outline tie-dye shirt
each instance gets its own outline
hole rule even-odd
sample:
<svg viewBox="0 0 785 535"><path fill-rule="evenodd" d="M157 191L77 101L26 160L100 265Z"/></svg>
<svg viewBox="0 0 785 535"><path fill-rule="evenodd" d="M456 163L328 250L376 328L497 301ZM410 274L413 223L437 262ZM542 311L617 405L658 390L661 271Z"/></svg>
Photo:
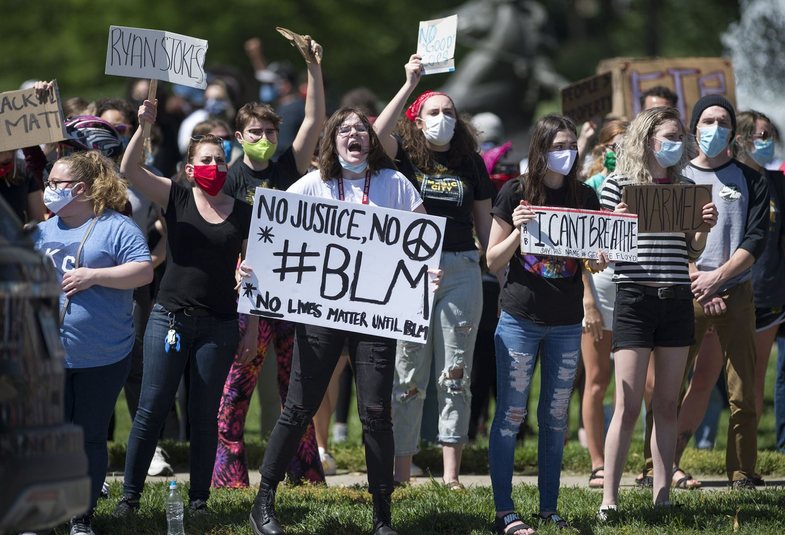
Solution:
<svg viewBox="0 0 785 535"><path fill-rule="evenodd" d="M510 262L510 267L501 295L501 306L503 310L515 316L522 317L538 323L553 325L566 325L580 323L583 317L583 286L581 278L581 261L575 258L522 254L518 248ZM512 226L512 211L524 199L519 180L510 180L500 190L491 213ZM578 209L599 210L600 206L595 192L589 187L583 184L578 184ZM546 206L565 206L567 187L556 189L546 188Z"/></svg>

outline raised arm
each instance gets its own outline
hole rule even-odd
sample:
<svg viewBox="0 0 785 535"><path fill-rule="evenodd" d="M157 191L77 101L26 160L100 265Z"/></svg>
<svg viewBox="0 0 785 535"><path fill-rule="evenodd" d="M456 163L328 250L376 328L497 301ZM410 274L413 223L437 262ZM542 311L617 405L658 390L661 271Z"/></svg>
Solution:
<svg viewBox="0 0 785 535"><path fill-rule="evenodd" d="M392 136L397 121L403 110L407 100L418 84L422 75L421 56L414 54L410 56L409 61L405 66L406 79L403 85L398 92L390 101L377 118L374 124L374 129L387 155L392 158L396 157L397 147L397 142Z"/></svg>
<svg viewBox="0 0 785 535"><path fill-rule="evenodd" d="M326 108L322 72L320 63L314 61L307 64L308 79L305 103L305 117L292 144L294 156L298 172L302 175L306 173L318 142L325 119ZM312 54L318 58L322 58L322 47L316 41L309 40Z"/></svg>
<svg viewBox="0 0 785 535"><path fill-rule="evenodd" d="M147 170L142 164L144 145L143 133L144 123L154 124L157 111L157 104L146 99L138 110L139 127L132 137L123 156L120 168L122 175L143 195L151 201L166 209L172 184L170 179L156 175Z"/></svg>

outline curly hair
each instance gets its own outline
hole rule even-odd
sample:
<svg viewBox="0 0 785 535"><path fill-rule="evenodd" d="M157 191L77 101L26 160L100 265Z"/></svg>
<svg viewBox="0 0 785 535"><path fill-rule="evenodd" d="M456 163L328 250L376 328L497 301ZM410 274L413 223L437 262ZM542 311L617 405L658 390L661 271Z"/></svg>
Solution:
<svg viewBox="0 0 785 535"><path fill-rule="evenodd" d="M98 151L92 150L81 152L76 152L58 160L58 162L67 165L72 177L85 183L87 187L86 198L91 201L95 215L100 216L107 209L111 209L121 213L124 209L128 200L127 183L120 175L116 164L110 159Z"/></svg>
<svg viewBox="0 0 785 535"><path fill-rule="evenodd" d="M433 173L437 171L438 165L434 157L434 153L428 146L422 131L414 122L403 116L397 123L396 132L401 138L403 148L417 169L425 173ZM475 130L470 126L470 119L466 116L460 115L453 101L453 107L456 111L456 121L454 133L446 153L447 159L446 166L454 168L459 166L473 153L479 152ZM419 113L422 114L424 106L422 106Z"/></svg>
<svg viewBox="0 0 785 535"><path fill-rule="evenodd" d="M548 171L547 157L554 139L560 131L568 131L578 138L575 124L567 117L555 114L549 114L542 118L536 123L532 133L529 150L528 170L518 179L526 200L535 205L543 205L546 201L546 192L544 179ZM579 207L578 190L578 163L577 158L571 169L565 177L567 192L565 203L565 207Z"/></svg>
<svg viewBox="0 0 785 535"><path fill-rule="evenodd" d="M763 113L753 110L748 110L737 114L736 119L737 123L736 136L732 143L732 147L734 158L741 159L741 158L752 159L747 148L747 143L751 141L754 134L757 121L762 120L768 122L771 126L775 143L779 138L779 133L770 118Z"/></svg>
<svg viewBox="0 0 785 535"><path fill-rule="evenodd" d="M592 152L593 161L591 166L586 174L587 179L605 170L604 163L605 152L607 147L613 140L617 136L626 132L629 126L629 122L621 119L614 119L606 122L599 131L597 142Z"/></svg>
<svg viewBox="0 0 785 535"><path fill-rule="evenodd" d="M654 161L655 157L649 142L653 138L656 128L667 121L676 121L684 134L685 130L677 109L672 107L656 107L641 112L630 124L628 129L622 140L617 157L617 166L614 174L624 178L625 183L640 184L651 183L653 178L649 170L649 164ZM673 184L682 181L681 171L687 165L692 149L692 136L683 135L683 150L681 158L676 164L666 169L667 176Z"/></svg>
<svg viewBox="0 0 785 535"><path fill-rule="evenodd" d="M96 116L101 117L107 111L118 111L124 116L130 129L127 135L131 135L138 127L138 122L137 111L129 101L121 98L108 97L97 100L94 104Z"/></svg>
<svg viewBox="0 0 785 535"><path fill-rule="evenodd" d="M366 177L370 177L382 169L396 169L392 159L387 156L367 117L359 108L351 107L343 107L336 111L327 121L323 129L319 152L319 165L321 178L325 181L342 176L342 167L338 158L336 144L337 129L350 115L355 114L366 127L369 138L369 150L367 158L368 165L366 171Z"/></svg>

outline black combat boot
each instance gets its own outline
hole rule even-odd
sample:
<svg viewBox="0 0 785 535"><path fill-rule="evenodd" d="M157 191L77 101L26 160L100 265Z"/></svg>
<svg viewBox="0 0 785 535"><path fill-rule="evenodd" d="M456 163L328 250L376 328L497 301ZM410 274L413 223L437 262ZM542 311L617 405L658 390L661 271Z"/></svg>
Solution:
<svg viewBox="0 0 785 535"><path fill-rule="evenodd" d="M373 493L374 525L374 529L371 535L397 535L397 532L391 528L391 494Z"/></svg>
<svg viewBox="0 0 785 535"><path fill-rule="evenodd" d="M267 484L262 481L253 505L250 516L250 522L255 535L283 535L284 532L276 517L274 506L276 489Z"/></svg>

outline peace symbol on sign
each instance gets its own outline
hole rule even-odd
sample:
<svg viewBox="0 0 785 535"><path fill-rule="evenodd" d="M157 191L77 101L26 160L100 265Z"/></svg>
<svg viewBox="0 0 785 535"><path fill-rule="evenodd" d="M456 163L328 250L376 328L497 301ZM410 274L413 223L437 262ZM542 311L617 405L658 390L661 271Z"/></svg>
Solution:
<svg viewBox="0 0 785 535"><path fill-rule="evenodd" d="M432 257L437 250L441 241L441 232L438 226L433 222L426 219L417 219L408 227L404 234L403 241L403 249L405 253L410 259L418 261L423 261Z"/></svg>

